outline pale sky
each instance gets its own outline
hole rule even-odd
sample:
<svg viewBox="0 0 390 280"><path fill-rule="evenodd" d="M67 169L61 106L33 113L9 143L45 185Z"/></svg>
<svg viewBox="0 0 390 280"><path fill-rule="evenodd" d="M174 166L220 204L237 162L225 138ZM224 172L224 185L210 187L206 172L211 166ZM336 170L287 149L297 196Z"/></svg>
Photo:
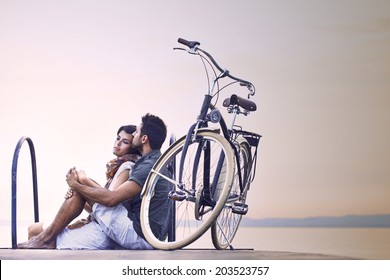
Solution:
<svg viewBox="0 0 390 280"><path fill-rule="evenodd" d="M84 169L89 176L104 184L105 163L112 158L112 146L118 126L130 123L138 124L142 115L148 112L158 115L165 120L170 133L181 136L196 118L206 87L203 71L199 60L182 52L173 52L178 37L196 40L233 74L253 82L258 90L253 100L258 104L258 111L238 121L245 127L262 135L256 179L249 193L249 218L390 213L390 2L386 0L278 1L272 0L129 1L30 1L0 0L0 185L1 189L0 220L9 219L12 157L17 142L21 136L31 136L36 149L41 220L48 220L59 207L66 191L65 174L72 165ZM20 219L32 219L32 198L29 153L25 143L20 159L18 178L18 211Z"/></svg>

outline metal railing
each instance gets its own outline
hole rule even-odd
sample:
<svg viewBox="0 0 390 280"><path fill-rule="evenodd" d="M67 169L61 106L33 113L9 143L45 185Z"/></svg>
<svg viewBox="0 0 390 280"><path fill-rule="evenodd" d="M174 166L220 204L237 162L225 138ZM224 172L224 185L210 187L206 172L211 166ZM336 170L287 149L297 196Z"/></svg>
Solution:
<svg viewBox="0 0 390 280"><path fill-rule="evenodd" d="M37 222L39 221L38 196L37 173L35 151L34 146L32 140L28 137L22 137L18 142L14 152L13 160L12 165L12 183L11 206L11 228L12 248L15 249L17 248L17 170L18 162L20 151L24 142L27 141L30 150L32 169L33 191L34 215L34 221Z"/></svg>

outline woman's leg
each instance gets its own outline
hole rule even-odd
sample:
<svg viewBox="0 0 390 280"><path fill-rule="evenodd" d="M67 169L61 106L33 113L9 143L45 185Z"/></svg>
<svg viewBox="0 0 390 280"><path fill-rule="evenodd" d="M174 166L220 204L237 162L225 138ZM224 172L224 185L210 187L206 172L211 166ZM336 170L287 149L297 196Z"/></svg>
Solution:
<svg viewBox="0 0 390 280"><path fill-rule="evenodd" d="M25 242L18 244L18 249L28 249L37 248L48 249L52 249L56 248L56 239L58 234L74 219L82 212L85 204L85 199L79 194L76 191L71 198L65 200L59 210L55 218L49 226L36 236Z"/></svg>
<svg viewBox="0 0 390 280"><path fill-rule="evenodd" d="M30 239L35 236L39 235L43 230L43 222L37 222L33 224L31 224L28 228L28 239Z"/></svg>

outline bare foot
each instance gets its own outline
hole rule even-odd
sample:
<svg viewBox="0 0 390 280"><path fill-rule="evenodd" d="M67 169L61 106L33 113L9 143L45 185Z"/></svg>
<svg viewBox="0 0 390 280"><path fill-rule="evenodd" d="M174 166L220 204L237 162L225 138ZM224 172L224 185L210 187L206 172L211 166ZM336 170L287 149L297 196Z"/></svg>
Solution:
<svg viewBox="0 0 390 280"><path fill-rule="evenodd" d="M29 240L25 242L17 244L17 248L20 249L54 249L56 248L56 244L55 240L48 242L43 241L40 235L33 237Z"/></svg>

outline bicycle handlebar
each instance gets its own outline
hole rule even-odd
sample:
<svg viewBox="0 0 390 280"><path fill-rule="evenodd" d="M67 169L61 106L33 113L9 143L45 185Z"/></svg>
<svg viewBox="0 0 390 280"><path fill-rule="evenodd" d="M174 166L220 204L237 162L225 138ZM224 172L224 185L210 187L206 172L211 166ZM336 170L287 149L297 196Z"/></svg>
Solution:
<svg viewBox="0 0 390 280"><path fill-rule="evenodd" d="M254 85L250 82L236 77L230 74L228 70L224 69L218 65L218 64L215 60L209 53L204 50L199 48L200 43L196 41L189 41L185 39L181 38L178 38L178 43L182 44L186 46L195 52L196 50L200 51L207 56L216 68L222 73L222 77L228 77L240 83L241 86L246 86L250 92L250 96L255 94L255 89Z"/></svg>
<svg viewBox="0 0 390 280"><path fill-rule="evenodd" d="M192 49L195 48L195 47L200 45L200 43L196 41L189 41L182 38L178 38L178 42L182 44L187 46L188 47Z"/></svg>

